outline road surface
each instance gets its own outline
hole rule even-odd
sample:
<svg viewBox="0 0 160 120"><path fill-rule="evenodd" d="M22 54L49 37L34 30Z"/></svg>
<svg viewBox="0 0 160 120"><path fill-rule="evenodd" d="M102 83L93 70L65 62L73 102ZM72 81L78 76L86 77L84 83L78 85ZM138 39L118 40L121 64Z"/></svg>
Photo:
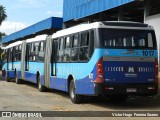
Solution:
<svg viewBox="0 0 160 120"><path fill-rule="evenodd" d="M1 77L0 78L0 105L1 111L131 111L147 111L145 110L152 111L156 111L154 110L160 111L160 94L157 95L152 97L129 97L129 99L124 103L113 103L106 99L100 98L102 97L88 97L80 104L74 104L70 101L68 93L57 91L39 92L36 85L26 82L23 84L17 85L14 81L8 82L7 82Z"/></svg>

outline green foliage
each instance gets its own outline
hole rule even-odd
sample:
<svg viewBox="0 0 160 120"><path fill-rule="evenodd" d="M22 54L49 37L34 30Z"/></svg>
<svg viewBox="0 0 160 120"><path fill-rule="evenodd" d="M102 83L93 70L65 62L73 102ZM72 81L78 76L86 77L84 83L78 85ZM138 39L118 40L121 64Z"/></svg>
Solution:
<svg viewBox="0 0 160 120"><path fill-rule="evenodd" d="M5 35L7 34L0 32L0 41L1 41L3 36L7 36Z"/></svg>
<svg viewBox="0 0 160 120"><path fill-rule="evenodd" d="M6 21L7 16L5 10L5 6L4 8L1 4L0 7L0 26L5 19ZM0 32L0 43L2 39L2 36L6 36L5 33Z"/></svg>
<svg viewBox="0 0 160 120"><path fill-rule="evenodd" d="M5 11L5 6L4 8L1 4L0 7L0 26L5 19L6 21L7 15Z"/></svg>
<svg viewBox="0 0 160 120"><path fill-rule="evenodd" d="M6 21L7 16L5 10L5 6L4 8L1 4L0 7L0 26L5 19ZM0 44L2 40L2 36L5 36L5 33L0 32ZM3 51L2 51L0 47L0 55L1 55ZM0 65L0 70L1 68L1 63ZM1 61L1 57L0 59Z"/></svg>
<svg viewBox="0 0 160 120"><path fill-rule="evenodd" d="M7 16L5 10L5 6L4 8L1 4L0 7L0 26L5 19L6 21ZM0 43L2 39L2 36L5 36L5 33L1 33L0 31Z"/></svg>

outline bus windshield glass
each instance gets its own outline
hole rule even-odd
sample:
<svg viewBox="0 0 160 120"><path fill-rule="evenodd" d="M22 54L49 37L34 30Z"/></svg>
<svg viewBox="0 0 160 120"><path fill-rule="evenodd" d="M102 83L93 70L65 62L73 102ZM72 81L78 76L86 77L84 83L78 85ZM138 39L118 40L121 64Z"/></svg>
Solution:
<svg viewBox="0 0 160 120"><path fill-rule="evenodd" d="M112 48L129 49L156 49L156 42L155 35L153 30L139 30L123 29L102 29L100 30L101 38L101 44L103 48Z"/></svg>

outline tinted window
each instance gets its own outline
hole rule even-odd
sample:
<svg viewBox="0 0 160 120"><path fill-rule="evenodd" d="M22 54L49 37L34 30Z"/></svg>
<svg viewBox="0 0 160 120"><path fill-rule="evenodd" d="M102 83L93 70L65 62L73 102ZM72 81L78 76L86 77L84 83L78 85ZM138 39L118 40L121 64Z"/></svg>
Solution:
<svg viewBox="0 0 160 120"><path fill-rule="evenodd" d="M74 35L73 38L72 47L78 47L78 34L76 35Z"/></svg>
<svg viewBox="0 0 160 120"><path fill-rule="evenodd" d="M146 48L146 49L150 48L153 49L151 48L156 48L156 46L155 35L153 31L145 30L133 30L117 29L101 29L101 36L102 40L100 41L102 41L101 45L104 47L115 48L130 48L134 49L133 48L137 49Z"/></svg>
<svg viewBox="0 0 160 120"><path fill-rule="evenodd" d="M20 61L21 59L21 45L17 46L15 46L14 49L14 61Z"/></svg>
<svg viewBox="0 0 160 120"><path fill-rule="evenodd" d="M9 62L12 62L13 60L13 48L9 48Z"/></svg>
<svg viewBox="0 0 160 120"><path fill-rule="evenodd" d="M30 43L30 54L29 57L30 55L29 60L32 61L38 61L39 57L39 42L35 42L37 43Z"/></svg>
<svg viewBox="0 0 160 120"><path fill-rule="evenodd" d="M59 45L59 49L62 50L63 50L63 46L64 38L60 38Z"/></svg>
<svg viewBox="0 0 160 120"><path fill-rule="evenodd" d="M39 42L36 42L34 46L34 51L37 53L39 50Z"/></svg>
<svg viewBox="0 0 160 120"><path fill-rule="evenodd" d="M59 43L59 49L57 57L58 55L58 61L61 61L59 62L63 61L63 57L64 51L63 50L64 46L63 41L64 43L64 38L60 38Z"/></svg>
<svg viewBox="0 0 160 120"><path fill-rule="evenodd" d="M29 54L29 61L33 61L34 57L33 59L34 55L34 43L28 43L27 46L28 44Z"/></svg>
<svg viewBox="0 0 160 120"><path fill-rule="evenodd" d="M82 33L81 36L81 46L88 46L89 44L89 32L84 32L86 33Z"/></svg>
<svg viewBox="0 0 160 120"><path fill-rule="evenodd" d="M65 41L64 50L63 61L65 62L69 62L70 61L70 57L71 47L71 40L69 36L67 37L65 37Z"/></svg>
<svg viewBox="0 0 160 120"><path fill-rule="evenodd" d="M89 55L89 59L91 57L94 51L94 31L90 31L90 45L89 43L90 48Z"/></svg>
<svg viewBox="0 0 160 120"><path fill-rule="evenodd" d="M79 51L78 43L79 41L79 36L80 35L77 34L73 35L72 39L72 43L71 56L71 61L78 61Z"/></svg>
<svg viewBox="0 0 160 120"><path fill-rule="evenodd" d="M38 54L39 60L39 61L43 62L44 60L44 56L45 46L45 42L40 42L39 51L39 56Z"/></svg>
<svg viewBox="0 0 160 120"><path fill-rule="evenodd" d="M40 50L38 51L44 51L44 42L40 42Z"/></svg>
<svg viewBox="0 0 160 120"><path fill-rule="evenodd" d="M70 37L65 37L65 47L63 48L67 49L65 48L70 48L71 44L71 42Z"/></svg>
<svg viewBox="0 0 160 120"><path fill-rule="evenodd" d="M90 30L91 31L87 31L79 33L78 33L68 36L56 39L58 40L58 50L57 54L58 52L57 59L58 57L57 61L62 62L76 62L80 61L84 62L88 61L91 56L92 56L94 49L94 31Z"/></svg>
<svg viewBox="0 0 160 120"><path fill-rule="evenodd" d="M80 61L84 61L89 59L89 43L90 37L89 36L89 32L85 32L81 34L81 41L80 48L79 57Z"/></svg>
<svg viewBox="0 0 160 120"><path fill-rule="evenodd" d="M18 51L19 55L19 60L21 60L21 45L19 45L19 51L18 49L19 53Z"/></svg>

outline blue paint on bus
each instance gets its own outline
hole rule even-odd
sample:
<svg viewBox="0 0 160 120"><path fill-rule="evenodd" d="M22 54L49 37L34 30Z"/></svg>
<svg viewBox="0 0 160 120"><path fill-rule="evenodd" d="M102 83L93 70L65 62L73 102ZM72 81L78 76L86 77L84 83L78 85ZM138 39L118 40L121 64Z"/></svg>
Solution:
<svg viewBox="0 0 160 120"><path fill-rule="evenodd" d="M91 59L88 63L57 63L57 78L50 76L50 88L52 88L64 91L68 91L67 80L67 79L70 74L74 76L76 80L76 88L77 86L76 92L79 94L94 94L94 84L93 80L97 79L96 78L96 64L99 59L103 56L118 56L122 57L126 56L133 57L139 57L143 56L142 51L143 50L133 50L139 54L122 54L128 50L120 49L95 49L95 51ZM149 69L154 70L154 62L131 62L133 61L125 62L118 62L112 61L108 62L103 61L105 72L104 76L105 78L106 84L117 83L152 83L155 81L146 81L150 78L154 78L154 71L152 72L148 72L151 70L147 70ZM41 84L43 85L45 84L44 79L44 63L33 62L29 62L29 71L25 71L25 80L35 83L37 83L37 71L39 71L41 79ZM131 80L127 80L127 78L123 75L124 71L109 71L108 72L107 67L111 67L116 69L116 67L124 67L122 66L138 67L147 69L146 71L147 72L141 72L137 74L138 78L128 78ZM18 72L18 78L21 78L21 67L20 62L14 62L14 69L16 68ZM14 78L15 76L15 71L11 69L12 65L11 61L9 64L8 62L9 69L8 71L9 77ZM157 52L155 49L153 57L157 58ZM7 69L7 64L4 64L3 69ZM90 74L93 74L93 78L91 80L89 77Z"/></svg>
<svg viewBox="0 0 160 120"><path fill-rule="evenodd" d="M11 56L6 60L11 61L19 60L21 59L10 59L15 55L13 49L21 49L22 55L26 57L21 60L25 60L20 62L10 62L4 65L2 70L5 73L4 69L9 74L5 77L13 78L15 77L15 73L18 72L18 78L16 82L18 84L18 79L24 77L25 80L38 84L38 88L40 91L44 91L45 87L59 90L69 92L72 102L76 103L80 100L75 96L84 95L117 95L121 97L120 95L126 96L131 94L140 95L156 95L158 88L158 58L157 45L154 31L151 27L146 24L125 22L97 22L94 24L87 24L83 26L79 25L78 28L83 28L79 30L74 26L72 32L72 28L60 31L50 36L44 38L34 37L38 40L31 42L29 39L22 43L22 49L18 48L12 44L6 47L5 53ZM25 71L20 69L24 68ZM26 51L22 52L24 49ZM39 80L39 76L40 78L40 83ZM43 42L40 40L41 38Z"/></svg>

